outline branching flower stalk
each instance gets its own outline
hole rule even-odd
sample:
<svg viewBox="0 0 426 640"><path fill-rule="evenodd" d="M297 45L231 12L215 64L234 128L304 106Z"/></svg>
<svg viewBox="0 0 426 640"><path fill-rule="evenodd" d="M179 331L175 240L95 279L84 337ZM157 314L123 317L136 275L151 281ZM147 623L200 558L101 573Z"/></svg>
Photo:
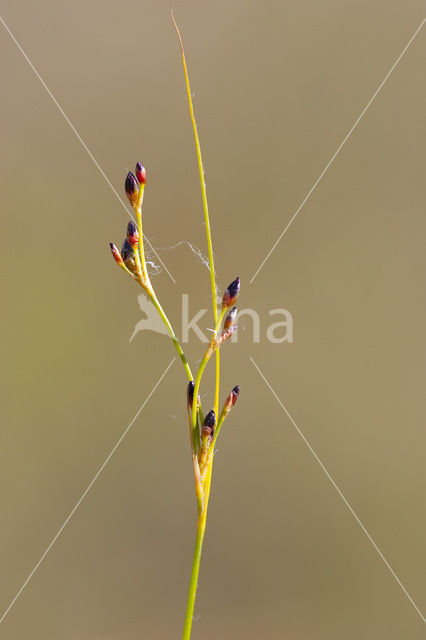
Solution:
<svg viewBox="0 0 426 640"><path fill-rule="evenodd" d="M182 40L177 26L172 14L173 21L179 37L191 120L193 128L200 180L209 262L214 328L213 334L194 378L190 366L180 343L151 283L145 256L142 207L147 177L146 168L138 161L134 172L128 172L125 182L125 191L136 216L136 224L132 220L128 223L126 237L120 250L111 242L110 247L115 261L132 279L136 281L150 298L165 325L176 350L181 360L189 381L187 388L187 406L192 463L194 474L197 509L197 528L191 575L183 633L183 640L190 640L202 549L205 531L212 476L213 461L216 442L223 423L236 401L240 391L239 386L235 386L228 395L218 418L220 386L220 362L219 349L231 336L237 328L236 322L237 308L234 306L240 290L240 278L233 280L223 294L220 312L218 309L212 239L202 157L193 107L188 73ZM203 374L210 359L214 354L216 362L216 370L214 394L214 407L204 417L201 406L199 393Z"/></svg>

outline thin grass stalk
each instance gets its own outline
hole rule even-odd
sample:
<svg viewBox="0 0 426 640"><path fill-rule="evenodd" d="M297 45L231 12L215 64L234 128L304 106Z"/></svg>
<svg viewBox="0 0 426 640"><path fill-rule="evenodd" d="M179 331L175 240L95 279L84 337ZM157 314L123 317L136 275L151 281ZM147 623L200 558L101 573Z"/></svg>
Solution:
<svg viewBox="0 0 426 640"><path fill-rule="evenodd" d="M195 117L191 92L189 77L182 39L180 32L174 17L173 12L171 12L172 19L177 32L180 45L187 95L189 109L196 149L202 199L207 243L211 288L213 315L215 325L218 319L217 298L215 272L213 248L210 221L203 162L201 149ZM216 372L214 408L217 414L219 401L220 377L220 354L218 350L216 353Z"/></svg>

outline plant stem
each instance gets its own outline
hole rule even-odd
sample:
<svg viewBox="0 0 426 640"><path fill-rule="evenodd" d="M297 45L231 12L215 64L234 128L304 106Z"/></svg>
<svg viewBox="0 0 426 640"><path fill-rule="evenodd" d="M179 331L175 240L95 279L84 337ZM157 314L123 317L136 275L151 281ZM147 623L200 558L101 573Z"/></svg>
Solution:
<svg viewBox="0 0 426 640"><path fill-rule="evenodd" d="M212 301L214 323L217 323L218 316L215 272L213 251L209 212L201 148L196 123L193 105L189 78L182 38L178 27L172 12L172 19L178 35L181 51L190 116L192 125L195 143L200 182L206 233L209 263ZM220 380L220 358L219 349L216 352L216 371L214 410L218 412Z"/></svg>
<svg viewBox="0 0 426 640"><path fill-rule="evenodd" d="M214 334L204 355L201 361L194 383L194 398L197 398L201 382L201 379L205 368L214 350L216 350L216 354L219 349L216 345L216 337L218 332L226 310L224 307L217 319L214 331ZM192 425L195 429L197 413L197 408L194 402L192 413Z"/></svg>
<svg viewBox="0 0 426 640"><path fill-rule="evenodd" d="M194 112L187 66L181 35L172 12L172 18L176 29L180 44L187 94L189 108L195 143L201 190L208 251L212 302L215 330L214 341L224 315L224 310L218 315L215 271L211 231L203 163L201 149ZM204 495L200 499L197 494L198 513L197 530L192 569L183 636L183 640L190 640L191 631L202 548L206 525L207 511L210 493L213 458L212 456L208 466L204 488ZM197 397L203 371L214 349L213 338L200 365L194 385L194 402L192 414L192 426L194 434L197 426ZM216 416L218 412L220 380L220 362L219 347L215 347L216 366L214 408Z"/></svg>
<svg viewBox="0 0 426 640"><path fill-rule="evenodd" d="M206 517L198 518L195 546L193 558L192 570L187 605L183 635L183 640L190 640L191 632L195 602L198 579L203 542L206 524Z"/></svg>
<svg viewBox="0 0 426 640"><path fill-rule="evenodd" d="M146 264L144 250L143 232L142 213L142 208L144 195L145 185L141 183L140 190L139 200L135 209L136 214L140 240L139 245L140 257L143 277L148 286L150 286L149 276L146 268Z"/></svg>
<svg viewBox="0 0 426 640"><path fill-rule="evenodd" d="M193 376L188 362L179 341L174 332L171 324L158 299L152 287L146 290L150 297L153 303L157 309L167 329L178 354L182 362L186 372L189 380L193 380Z"/></svg>
<svg viewBox="0 0 426 640"><path fill-rule="evenodd" d="M198 514L195 546L194 550L192 567L190 585L189 589L183 634L183 640L190 640L195 602L198 580L203 542L205 533L208 507L210 493L212 466L211 460L209 467L206 485L205 497L202 510Z"/></svg>

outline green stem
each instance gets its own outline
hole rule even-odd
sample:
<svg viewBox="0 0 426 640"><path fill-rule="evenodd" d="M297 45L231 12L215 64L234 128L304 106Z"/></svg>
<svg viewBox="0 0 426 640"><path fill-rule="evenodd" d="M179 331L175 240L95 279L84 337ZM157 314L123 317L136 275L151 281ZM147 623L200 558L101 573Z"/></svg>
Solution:
<svg viewBox="0 0 426 640"><path fill-rule="evenodd" d="M189 589L183 634L183 640L190 640L195 602L198 579L203 542L206 525L206 519L203 518L198 520L197 525L197 529L193 560L190 585Z"/></svg>
<svg viewBox="0 0 426 640"><path fill-rule="evenodd" d="M172 19L177 32L180 44L189 109L195 143L200 182L206 234L208 252L210 276L212 301L214 323L216 324L218 319L218 314L216 294L216 283L212 239L208 204L204 174L204 168L201 149L195 117L192 99L189 77L183 43L179 29L172 13ZM214 408L216 413L218 412L220 376L220 355L218 349L216 352L216 372Z"/></svg>
<svg viewBox="0 0 426 640"><path fill-rule="evenodd" d="M178 339L175 334L171 324L163 308L156 295L151 283L146 266L144 247L144 242L142 216L142 209L145 187L144 183L140 187L140 193L138 202L135 208L137 219L137 223L139 234L139 255L137 255L137 263L140 255L140 263L142 278L139 282L144 290L148 293L166 327L187 374L189 380L193 379L192 373L188 362Z"/></svg>
<svg viewBox="0 0 426 640"><path fill-rule="evenodd" d="M194 398L198 397L199 390L202 376L205 368L214 350L218 353L218 348L216 345L216 337L218 332L226 310L227 309L223 308L216 322L213 338L212 338L200 364L194 383ZM197 409L196 404L194 402L192 412L192 425L194 429L196 425Z"/></svg>
<svg viewBox="0 0 426 640"><path fill-rule="evenodd" d="M195 143L200 182L206 232L209 263L212 303L215 332L214 341L225 311L218 313L216 294L216 284L213 251L208 205L201 148L194 113L188 72L182 39L172 12L172 17L179 39L185 78L188 102ZM191 631L202 547L206 524L207 510L210 493L213 457L212 456L207 471L204 495L202 506L198 501L198 519L196 540L188 599L183 636L183 640L190 640ZM197 426L197 398L203 371L215 347L213 338L200 365L194 385L194 404L192 414L192 427L195 433ZM216 366L214 408L217 416L218 411L220 376L220 359L219 350L216 346Z"/></svg>
<svg viewBox="0 0 426 640"><path fill-rule="evenodd" d="M135 209L136 214L137 218L137 224L139 232L139 244L140 258L142 270L143 277L148 286L150 286L150 283L148 273L146 267L144 248L143 227L142 218L142 209L145 187L144 183L140 187L140 191L139 200Z"/></svg>
<svg viewBox="0 0 426 640"><path fill-rule="evenodd" d="M202 510L198 514L196 538L193 559L190 584L188 595L187 606L183 634L183 640L190 640L194 609L199 573L203 542L206 528L207 512L210 494L212 467L212 461L210 462L206 484L205 496Z"/></svg>
<svg viewBox="0 0 426 640"><path fill-rule="evenodd" d="M193 376L190 367L179 341L174 332L171 324L158 299L152 287L148 288L150 289L145 289L151 298L152 301L160 315L168 331L177 352L182 362L186 372L189 380L193 380Z"/></svg>
<svg viewBox="0 0 426 640"><path fill-rule="evenodd" d="M219 403L220 383L220 352L218 348L216 351L215 359L216 357L216 377L215 386L214 409L216 416L218 412Z"/></svg>

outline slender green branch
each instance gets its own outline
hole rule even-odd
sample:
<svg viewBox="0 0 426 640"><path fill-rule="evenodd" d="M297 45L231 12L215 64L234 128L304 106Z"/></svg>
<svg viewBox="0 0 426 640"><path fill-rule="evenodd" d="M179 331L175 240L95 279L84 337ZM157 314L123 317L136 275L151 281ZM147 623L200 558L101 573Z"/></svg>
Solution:
<svg viewBox="0 0 426 640"><path fill-rule="evenodd" d="M179 341L174 332L172 326L157 297L151 285L150 289L145 289L149 295L153 303L157 309L159 313L161 318L167 329L178 354L182 362L186 372L189 380L193 380L193 377L190 366L187 360Z"/></svg>
<svg viewBox="0 0 426 640"><path fill-rule="evenodd" d="M139 232L139 236L140 240L139 244L140 262L141 260L142 273L144 281L150 286L150 281L146 266L146 262L145 258L144 247L143 224L142 219L142 208L144 196L145 189L145 185L143 182L140 186L140 189L138 201L135 207L134 207L137 219L137 224Z"/></svg>
<svg viewBox="0 0 426 640"><path fill-rule="evenodd" d="M204 370L210 358L214 351L218 352L218 348L216 340L219 329L224 315L226 311L226 308L222 308L220 315L217 319L214 331L214 334L202 359L194 382L195 383L194 390L194 398L197 398L198 396L201 381ZM194 401L192 412L192 425L194 428L196 424L197 414L197 407Z"/></svg>
<svg viewBox="0 0 426 640"><path fill-rule="evenodd" d="M146 172L141 163L137 163L136 172L140 171L140 181L139 192L137 192L136 185L136 179L133 174L129 171L128 178L130 182L129 187L129 198L137 217L138 237L138 241L134 251L136 266L136 272L131 276L136 278L141 286L151 299L167 329L188 376L189 380L193 379L192 373L188 362L178 339L175 334L171 324L163 308L156 295L151 283L146 265L144 245L143 225L142 218L142 208L144 196L146 179ZM122 266L128 271L123 262Z"/></svg>
<svg viewBox="0 0 426 640"><path fill-rule="evenodd" d="M172 19L178 35L181 51L190 116L192 125L195 143L200 182L206 233L209 263L213 314L215 325L218 318L216 284L214 260L211 229L205 179L203 162L201 149L195 117L188 71L182 38L172 11ZM217 414L219 399L220 377L220 358L219 349L216 352L216 370L215 393L214 408Z"/></svg>
<svg viewBox="0 0 426 640"><path fill-rule="evenodd" d="M190 84L183 44L179 29L172 13L172 18L176 29L180 44L184 72L190 115L194 136L200 180L202 198L206 230L208 251L212 297L214 321L216 324L218 312L217 310L216 291L215 272L211 232L207 197L203 163L201 149L194 112Z"/></svg>

